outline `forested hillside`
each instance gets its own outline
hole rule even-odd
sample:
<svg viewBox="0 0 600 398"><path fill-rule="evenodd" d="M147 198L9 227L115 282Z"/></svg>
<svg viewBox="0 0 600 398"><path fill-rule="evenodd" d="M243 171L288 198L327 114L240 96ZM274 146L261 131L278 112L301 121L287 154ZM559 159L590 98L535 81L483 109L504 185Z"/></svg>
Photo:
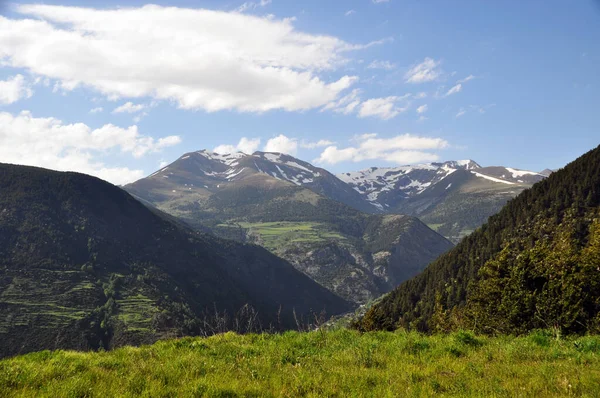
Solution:
<svg viewBox="0 0 600 398"><path fill-rule="evenodd" d="M311 280L288 263L257 246L241 244L194 232L156 211L152 211L121 189L96 178L76 173L63 173L30 167L0 164L0 356L54 348L87 349L109 348L125 344L147 343L169 336L208 334L236 327L233 321L244 322L244 326L282 329L296 326L296 317L303 321L324 310L331 315L351 309L348 303ZM231 319L247 303L257 312L246 309L242 319Z"/></svg>
<svg viewBox="0 0 600 398"><path fill-rule="evenodd" d="M364 330L383 329L391 330L401 327L427 331L467 327L486 333L519 333L538 328L551 328L565 332L598 331L600 304L600 147L597 147L515 198L478 230L465 239L452 250L429 265L423 273L402 284L369 311L356 326Z"/></svg>

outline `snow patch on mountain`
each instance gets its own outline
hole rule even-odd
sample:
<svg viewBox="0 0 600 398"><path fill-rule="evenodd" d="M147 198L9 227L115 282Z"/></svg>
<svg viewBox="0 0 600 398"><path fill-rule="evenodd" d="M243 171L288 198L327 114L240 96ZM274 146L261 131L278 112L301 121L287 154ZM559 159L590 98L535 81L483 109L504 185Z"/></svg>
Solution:
<svg viewBox="0 0 600 398"><path fill-rule="evenodd" d="M489 176L479 173L472 171L471 172L471 173L478 177L486 179L492 181L506 184L513 185L514 185L514 183L497 178Z"/></svg>
<svg viewBox="0 0 600 398"><path fill-rule="evenodd" d="M513 178L516 178L521 177L527 175L535 175L544 176L541 174L536 172L523 170L515 169L507 167L506 166L506 170L507 170L512 174Z"/></svg>

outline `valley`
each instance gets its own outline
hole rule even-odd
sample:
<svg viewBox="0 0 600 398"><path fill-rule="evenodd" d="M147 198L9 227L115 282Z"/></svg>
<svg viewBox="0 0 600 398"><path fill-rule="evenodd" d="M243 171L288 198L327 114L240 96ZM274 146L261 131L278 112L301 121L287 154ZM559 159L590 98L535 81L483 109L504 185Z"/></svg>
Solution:
<svg viewBox="0 0 600 398"><path fill-rule="evenodd" d="M420 272L428 263L452 247L451 243L416 218L403 215L384 214L363 200L358 192L328 172L287 155L258 152L253 155L240 153L222 155L205 151L184 154L173 163L145 178L123 188L147 204L179 218L195 228L213 233L224 238L261 245L289 262L323 286L347 300L357 304L363 304L389 291L396 285ZM351 205L357 203L357 208L367 208L370 212L362 212Z"/></svg>

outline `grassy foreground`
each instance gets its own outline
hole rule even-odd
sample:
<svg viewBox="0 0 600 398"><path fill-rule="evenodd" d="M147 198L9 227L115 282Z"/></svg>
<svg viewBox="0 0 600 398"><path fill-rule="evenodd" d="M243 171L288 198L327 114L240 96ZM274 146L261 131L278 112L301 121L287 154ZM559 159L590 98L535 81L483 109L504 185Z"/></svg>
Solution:
<svg viewBox="0 0 600 398"><path fill-rule="evenodd" d="M306 333L290 332L278 335L238 335L231 333L205 338L188 338L159 342L151 346L122 348L111 352L85 353L59 351L35 353L0 361L0 396L104 397L113 396L138 396L161 397L184 396L230 397L309 396L372 396L383 397L444 395L449 396L528 396L535 397L558 396L600 396L600 337L582 337L556 340L546 333L540 332L524 337L476 337L466 332L432 336L401 332L381 332L362 334L344 329Z"/></svg>

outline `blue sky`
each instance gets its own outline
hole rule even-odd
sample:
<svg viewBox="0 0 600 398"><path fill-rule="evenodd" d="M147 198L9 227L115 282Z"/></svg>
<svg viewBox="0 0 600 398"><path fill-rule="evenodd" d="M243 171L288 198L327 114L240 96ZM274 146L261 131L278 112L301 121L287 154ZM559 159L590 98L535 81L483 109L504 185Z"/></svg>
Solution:
<svg viewBox="0 0 600 398"><path fill-rule="evenodd" d="M483 165L502 165L537 171L560 167L600 143L600 46L600 4L595 1L445 1L405 0L307 1L259 0L255 2L190 1L156 2L153 8L140 1L61 1L0 3L0 161L83 171L121 184L146 175L185 152L202 149L280 150L338 172L377 166L471 158Z"/></svg>

